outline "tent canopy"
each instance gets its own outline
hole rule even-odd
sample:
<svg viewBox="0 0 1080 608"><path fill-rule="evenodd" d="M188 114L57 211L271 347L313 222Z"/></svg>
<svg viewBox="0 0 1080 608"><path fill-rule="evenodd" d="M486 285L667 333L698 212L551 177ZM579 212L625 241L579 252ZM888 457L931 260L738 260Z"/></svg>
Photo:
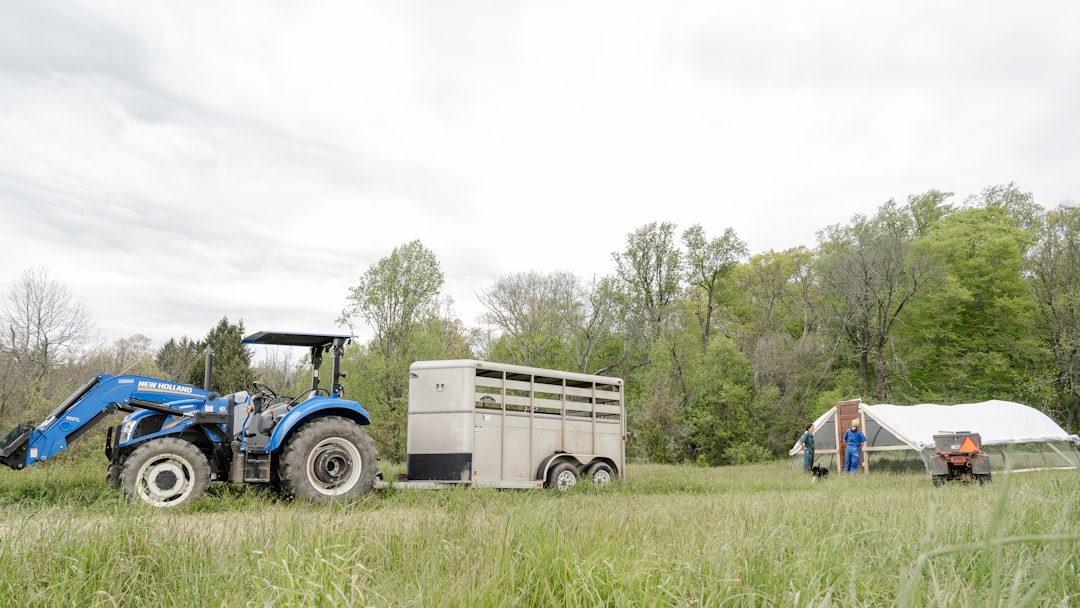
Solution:
<svg viewBox="0 0 1080 608"><path fill-rule="evenodd" d="M1043 413L1028 406L1008 401L992 400L979 403L952 405L925 404L908 406L885 404L875 405L859 404L859 410L865 422L864 429L868 439L866 448L872 450L909 449L920 451L934 449L933 435L940 433L972 432L981 434L982 446L1060 442L1080 445L1080 437L1070 435ZM835 406L815 421L815 442L818 447L817 452L837 450ZM802 452L802 445L797 441L789 453L793 456Z"/></svg>
<svg viewBox="0 0 1080 608"><path fill-rule="evenodd" d="M929 404L903 406L886 404L861 406L862 410L884 427L903 439L914 448L920 450L934 447L933 435L941 433L971 432L980 434L983 446L1054 441L1072 441L1077 442L1080 438L1069 435L1046 415L1028 406L1008 401L992 400L979 403L948 406Z"/></svg>

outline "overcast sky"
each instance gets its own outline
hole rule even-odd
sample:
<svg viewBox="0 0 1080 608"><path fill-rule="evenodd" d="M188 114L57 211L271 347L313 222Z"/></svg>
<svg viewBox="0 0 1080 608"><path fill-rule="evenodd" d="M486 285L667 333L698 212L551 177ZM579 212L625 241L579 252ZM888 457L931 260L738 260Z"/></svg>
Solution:
<svg viewBox="0 0 1080 608"><path fill-rule="evenodd" d="M624 250L628 234L650 222L673 222L680 232L698 222L712 238L731 226L754 253L816 244L816 231L932 188L956 193L954 203L989 186L1014 182L1047 209L1080 197L1080 4L1073 2L743 2L693 1L543 2L97 1L8 0L0 3L0 291L31 266L43 266L90 310L105 341L141 333L159 342L175 336L202 337L223 315L253 330L334 331L350 287L370 265L416 238L439 258L458 316L471 327L483 311L475 295L500 275L571 270L583 279L613 273L612 252Z"/></svg>

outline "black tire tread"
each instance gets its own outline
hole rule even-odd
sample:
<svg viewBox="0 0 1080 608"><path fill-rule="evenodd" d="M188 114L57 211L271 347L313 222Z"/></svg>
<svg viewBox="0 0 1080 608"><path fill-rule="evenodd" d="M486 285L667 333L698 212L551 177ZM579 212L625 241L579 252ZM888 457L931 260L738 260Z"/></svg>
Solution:
<svg viewBox="0 0 1080 608"><path fill-rule="evenodd" d="M204 453L196 446L188 441L171 437L166 437L148 441L134 450L125 461L119 473L118 479L126 500L130 503L139 500L135 487L137 482L136 477L140 468L152 458L170 453L181 457L190 463L194 479L192 493L181 501L168 506L172 508L189 505L201 498L209 487L210 481L210 465Z"/></svg>
<svg viewBox="0 0 1080 608"><path fill-rule="evenodd" d="M287 441L280 458L278 473L282 494L289 497L315 502L321 502L335 500L348 500L372 490L377 473L377 454L372 440L362 426L349 419L338 416L328 416L313 420L294 431L292 437ZM308 453L319 441L329 436L337 436L350 440L359 451L361 458L361 474L355 486L345 493L337 496L328 496L315 489L309 481L305 468Z"/></svg>

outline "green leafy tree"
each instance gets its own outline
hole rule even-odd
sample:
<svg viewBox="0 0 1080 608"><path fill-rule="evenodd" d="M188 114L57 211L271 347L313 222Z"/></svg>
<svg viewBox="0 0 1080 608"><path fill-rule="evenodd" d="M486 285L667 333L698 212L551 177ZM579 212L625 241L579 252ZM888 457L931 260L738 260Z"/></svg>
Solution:
<svg viewBox="0 0 1080 608"><path fill-rule="evenodd" d="M878 400L883 401L890 399L890 367L895 365L889 348L894 328L904 310L925 285L934 268L929 257L910 249L916 229L909 207L901 208L891 199L871 217L856 215L848 226L832 225L818 235L821 241L818 268L823 294L834 313L834 322L851 347L859 373Z"/></svg>
<svg viewBox="0 0 1080 608"><path fill-rule="evenodd" d="M749 261L736 269L735 275L738 291L742 295L738 313L745 323L745 329L741 334L743 348L753 348L748 343L761 336L771 333L786 333L797 335L809 333L817 323L817 317L820 313L814 305L812 292L815 288L815 277L812 263L814 259L813 252L802 247L781 252L771 251L753 256Z"/></svg>
<svg viewBox="0 0 1080 608"><path fill-rule="evenodd" d="M1023 277L1024 256L1032 237L1003 206L993 206L969 208L944 218L916 245L921 253L931 257L942 272L941 278L911 306L900 342L904 351L906 388L903 393L908 399L954 402L1002 398L1023 399L1022 387L1031 379L1039 347L1035 332L1037 305Z"/></svg>
<svg viewBox="0 0 1080 608"><path fill-rule="evenodd" d="M982 208L993 211L1003 212L1004 216L1008 217L1016 229L1025 236L1025 244L1029 246L1034 242L1029 239L1042 227L1045 216L1045 210L1035 202L1033 194L1029 192L1023 192L1014 182L1005 185L991 186L983 189L980 193L966 197L965 208Z"/></svg>
<svg viewBox="0 0 1080 608"><path fill-rule="evenodd" d="M1028 261L1029 281L1039 309L1046 342L1053 360L1051 375L1053 398L1047 412L1072 433L1080 432L1080 206L1063 205L1048 213L1037 245L1032 250Z"/></svg>
<svg viewBox="0 0 1080 608"><path fill-rule="evenodd" d="M628 421L636 427L629 443L643 457L664 461L681 459L680 425L676 415L688 399L686 369L688 362L684 328L687 308L680 299L682 272L682 254L674 240L675 224L653 222L629 234L625 251L612 254L615 262L617 283L612 293L619 305L617 328L625 350L619 368L629 382L642 382L642 390L627 400ZM700 352L700 343L695 337L693 351Z"/></svg>
<svg viewBox="0 0 1080 608"><path fill-rule="evenodd" d="M947 202L955 193L930 190L922 194L909 196L907 208L910 212L913 222L913 236L918 237L926 236L939 221L956 210L954 206Z"/></svg>
<svg viewBox="0 0 1080 608"><path fill-rule="evenodd" d="M682 233L682 239L686 249L683 259L685 266L684 270L688 283L701 291L700 306L696 314L701 330L702 353L706 354L712 336L713 316L720 305L722 286L740 260L746 256L748 251L745 243L739 239L733 229L728 228L721 237L708 239L700 224L696 224Z"/></svg>
<svg viewBox="0 0 1080 608"><path fill-rule="evenodd" d="M787 419L798 422L806 417L807 403L827 382L841 339L825 332L821 322L823 314L814 268L814 253L802 247L780 252L769 252L755 256L746 264L739 267L736 274L742 301L738 311L744 325L738 337L740 348L753 363L755 391L761 395L773 395L777 406L785 407Z"/></svg>
<svg viewBox="0 0 1080 608"><path fill-rule="evenodd" d="M617 269L617 276L625 284L631 313L646 321L654 338L658 335L665 317L678 296L681 273L681 253L674 243L675 224L652 222L628 235L626 251L612 253Z"/></svg>
<svg viewBox="0 0 1080 608"><path fill-rule="evenodd" d="M407 411L408 368L413 361L448 357L467 358L471 356L467 338L460 323L452 313L450 300L439 300L444 278L437 258L417 240L393 249L390 255L371 265L355 287L350 288L347 304L338 322L351 326L356 319L367 323L375 334L370 343L349 347L343 366L348 375L343 383L349 397L360 401L372 415L373 423L370 431L384 457L394 460L404 458Z"/></svg>
<svg viewBox="0 0 1080 608"><path fill-rule="evenodd" d="M761 444L753 405L753 371L749 361L729 338L717 337L699 366L695 366L691 380L692 390L685 406L679 409L676 416L682 427L683 443L681 450L681 460L710 465L728 464L732 455L741 452L739 446L747 441Z"/></svg>
<svg viewBox="0 0 1080 608"><path fill-rule="evenodd" d="M355 400L368 410L373 422L369 432L379 447L381 457L393 462L404 460L406 449L408 386L408 366L386 357L379 348L374 348L374 342L348 346L342 365L347 374L343 382L348 398ZM449 300L444 300L439 308L433 308L421 318L409 333L409 339L403 355L408 361L475 358L470 348L461 322L454 316Z"/></svg>
<svg viewBox="0 0 1080 608"><path fill-rule="evenodd" d="M390 255L373 264L360 278L358 285L350 288L347 305L338 321L351 327L357 317L367 323L374 332L374 341L378 349L387 357L394 358L399 355L412 327L436 301L444 283L444 277L436 256L421 244L419 239L393 249Z"/></svg>

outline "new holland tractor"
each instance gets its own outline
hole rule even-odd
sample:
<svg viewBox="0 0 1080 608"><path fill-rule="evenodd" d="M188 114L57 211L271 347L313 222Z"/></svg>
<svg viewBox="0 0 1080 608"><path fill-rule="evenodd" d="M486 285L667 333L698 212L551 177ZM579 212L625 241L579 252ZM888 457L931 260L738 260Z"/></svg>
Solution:
<svg viewBox="0 0 1080 608"><path fill-rule="evenodd" d="M352 336L259 331L242 340L248 344L300 346L310 349L312 386L296 397L279 396L272 388L255 381L251 390L222 395L186 384L133 375L96 375L79 388L35 428L23 421L0 439L0 462L16 470L47 460L66 450L69 443L115 410L128 414L108 431L105 452L109 460L107 477L111 485L122 488L127 499L160 508L188 505L202 496L212 481L267 484L288 497L317 501L350 498L372 490L378 476L376 450L364 427L370 423L369 413L358 403L343 398L341 357ZM324 352L331 355L333 372L329 389L321 387L319 374ZM207 379L211 372L211 356L207 357Z"/></svg>

